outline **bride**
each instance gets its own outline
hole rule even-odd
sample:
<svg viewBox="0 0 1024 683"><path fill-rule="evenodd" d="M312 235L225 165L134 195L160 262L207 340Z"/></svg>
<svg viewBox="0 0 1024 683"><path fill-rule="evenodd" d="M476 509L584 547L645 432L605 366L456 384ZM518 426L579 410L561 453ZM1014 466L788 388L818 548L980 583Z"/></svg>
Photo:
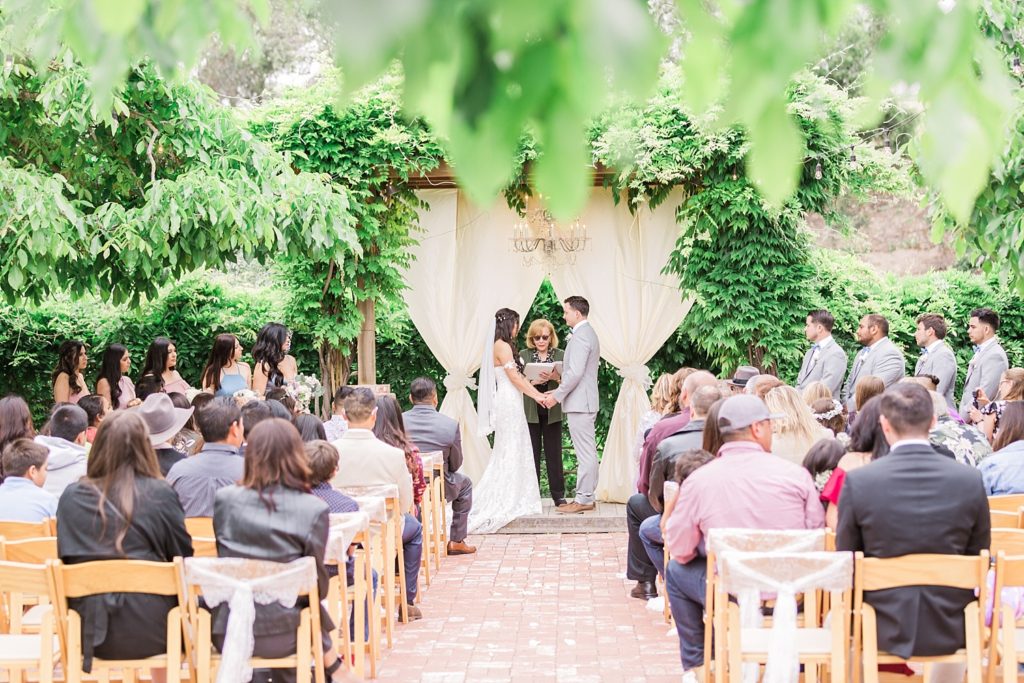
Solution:
<svg viewBox="0 0 1024 683"><path fill-rule="evenodd" d="M538 400L542 395L523 375L515 344L520 322L518 314L511 309L503 308L496 312L492 328L494 332L485 339L478 396L479 434L484 437L492 431L495 435L491 458L483 475L473 491L474 505L469 513L469 533L492 533L520 516L541 514L542 506L533 459L531 442L523 405L523 395Z"/></svg>

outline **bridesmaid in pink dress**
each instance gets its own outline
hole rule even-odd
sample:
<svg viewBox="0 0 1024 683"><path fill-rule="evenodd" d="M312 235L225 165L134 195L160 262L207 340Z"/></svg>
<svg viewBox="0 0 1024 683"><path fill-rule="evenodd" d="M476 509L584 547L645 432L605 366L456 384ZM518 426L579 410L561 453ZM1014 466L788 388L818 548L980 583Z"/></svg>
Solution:
<svg viewBox="0 0 1024 683"><path fill-rule="evenodd" d="M66 340L60 346L58 352L59 357L57 365L52 374L52 383L54 402L59 403L67 402L77 403L79 399L89 393L88 387L85 382L83 372L87 365L88 360L85 346L83 342L76 340Z"/></svg>
<svg viewBox="0 0 1024 683"><path fill-rule="evenodd" d="M150 375L159 376L163 384L163 392L168 393L177 393L186 394L191 387L181 376L176 369L177 354L175 345L171 340L165 337L157 337L151 344L148 350L140 378L140 384L143 377Z"/></svg>
<svg viewBox="0 0 1024 683"><path fill-rule="evenodd" d="M119 344L109 344L104 352L101 364L101 368L96 381L96 393L106 398L110 403L113 410L119 410L127 408L130 402L136 398L135 385L127 375L131 366L130 354L127 348Z"/></svg>

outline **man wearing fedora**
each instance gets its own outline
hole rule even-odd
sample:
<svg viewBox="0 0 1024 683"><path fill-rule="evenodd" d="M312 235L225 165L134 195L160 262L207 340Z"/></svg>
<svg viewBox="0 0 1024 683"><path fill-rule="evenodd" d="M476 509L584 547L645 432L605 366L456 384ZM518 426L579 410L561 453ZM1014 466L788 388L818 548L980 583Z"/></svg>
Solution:
<svg viewBox="0 0 1024 683"><path fill-rule="evenodd" d="M748 385L752 380L760 375L760 371L755 366L739 366L731 379L726 382L734 395L745 393Z"/></svg>
<svg viewBox="0 0 1024 683"><path fill-rule="evenodd" d="M188 455L172 447L170 441L184 426L192 416L194 408L176 408L168 394L160 392L148 395L143 403L135 409L146 423L149 430L150 442L155 450L162 475L166 476L174 464L186 458Z"/></svg>

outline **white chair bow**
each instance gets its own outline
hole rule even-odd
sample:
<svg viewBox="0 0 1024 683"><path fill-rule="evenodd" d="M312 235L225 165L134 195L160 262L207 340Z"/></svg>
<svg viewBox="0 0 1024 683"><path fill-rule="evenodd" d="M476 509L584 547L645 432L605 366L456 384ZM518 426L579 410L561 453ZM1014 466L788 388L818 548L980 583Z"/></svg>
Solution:
<svg viewBox="0 0 1024 683"><path fill-rule="evenodd" d="M230 610L216 683L234 683L251 679L252 671L248 661L253 656L254 642L255 603L268 604L277 602L286 607L294 607L300 594L317 593L316 561L311 557L303 557L288 563L236 558L191 558L184 561L186 582L201 588L206 605L211 608L227 602ZM312 609L318 608L315 600Z"/></svg>
<svg viewBox="0 0 1024 683"><path fill-rule="evenodd" d="M756 629L761 627L761 600L764 593L775 593L775 604L764 679L764 683L796 683L799 676L799 642L797 630L797 595L814 590L839 591L851 589L853 569L853 554L846 552L745 552L726 550L718 558L721 585L724 592L738 595L741 629ZM745 667L744 680L756 680L756 667Z"/></svg>

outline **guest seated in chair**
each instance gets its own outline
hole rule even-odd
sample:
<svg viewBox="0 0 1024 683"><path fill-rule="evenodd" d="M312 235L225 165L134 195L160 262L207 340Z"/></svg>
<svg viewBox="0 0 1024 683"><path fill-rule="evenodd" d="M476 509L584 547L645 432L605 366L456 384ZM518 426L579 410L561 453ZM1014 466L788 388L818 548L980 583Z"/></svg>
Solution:
<svg viewBox="0 0 1024 683"><path fill-rule="evenodd" d="M672 556L666 574L666 587L679 638L685 683L696 683L695 669L703 664L704 629L703 616L706 586L706 558L700 554L709 530L718 528L781 529L815 529L824 526L824 511L810 475L804 468L772 455L772 417L763 401L755 396L735 395L721 403L717 420L724 442L715 460L697 469L681 486L677 501L665 529L665 547Z"/></svg>
<svg viewBox="0 0 1024 683"><path fill-rule="evenodd" d="M5 477L0 487L0 520L8 521L39 522L55 516L58 501L57 497L43 489L47 474L46 466L50 451L46 447L27 438L20 438L11 442L3 449L2 460Z"/></svg>
<svg viewBox="0 0 1024 683"><path fill-rule="evenodd" d="M889 558L912 554L976 555L990 547L991 525L988 503L980 471L939 455L929 443L929 431L935 424L933 401L928 392L920 385L899 383L889 388L880 398L880 425L891 448L890 455L850 472L845 478L836 534L837 550L862 551L866 557ZM865 594L865 599L877 612L878 648L903 658L949 654L964 646L964 607L975 597L970 590L936 587L907 587ZM935 664L931 681L962 681L965 667L955 664Z"/></svg>
<svg viewBox="0 0 1024 683"><path fill-rule="evenodd" d="M329 528L329 505L311 493L311 476L303 443L292 423L272 417L263 421L252 430L246 449L244 475L240 484L221 488L216 495L213 519L219 557L247 558L285 563L304 557L313 557L316 563L320 599L327 598L329 580L324 560ZM256 604L254 656L272 658L289 656L297 651L296 633L303 604L286 607L277 602L266 605ZM331 646L332 622L326 610L320 605L325 666L329 676L340 676L341 662ZM215 646L223 647L229 610L226 605L215 608L212 629ZM293 671L273 669L268 677L275 683L290 683L296 679ZM259 680L266 681L267 677L259 673Z"/></svg>
<svg viewBox="0 0 1024 683"><path fill-rule="evenodd" d="M240 449L243 443L244 428L241 412L233 398L225 397L216 397L198 411L197 420L204 442L202 449L194 456L182 460L173 465L167 475L167 482L176 490L187 517L210 517L213 513L215 495L219 489L238 482L242 477L244 469L243 459Z"/></svg>
<svg viewBox="0 0 1024 683"><path fill-rule="evenodd" d="M184 513L177 496L161 476L145 422L133 411L116 411L101 424L90 453L86 476L67 487L60 498L56 514L58 555L65 564L74 564L98 560L128 559L167 562L177 556L188 557L193 554L191 538L184 525ZM107 594L69 600L69 606L82 616L82 638L85 671L90 671L93 656L109 659L140 659L166 652L166 614L179 603L176 597L141 594ZM162 670L153 670L155 682L164 680Z"/></svg>
<svg viewBox="0 0 1024 683"><path fill-rule="evenodd" d="M377 416L376 398L368 388L357 388L344 400L344 412L349 428L340 439L332 443L340 453L339 469L331 484L337 488L395 484L399 491L399 508L404 518L402 537L406 582L406 599L410 621L422 618L422 612L413 604L418 591L418 579L422 556L422 525L411 513L413 506L413 485L404 452L376 438L373 431Z"/></svg>
<svg viewBox="0 0 1024 683"><path fill-rule="evenodd" d="M421 453L440 451L443 455L446 500L452 504L452 519L447 551L449 555L473 554L477 548L466 544L469 512L472 506L472 483L468 476L458 472L463 462L461 435L458 423L453 419L437 412L438 397L435 383L425 376L414 379L410 388L410 397L413 407L402 414L406 432Z"/></svg>

